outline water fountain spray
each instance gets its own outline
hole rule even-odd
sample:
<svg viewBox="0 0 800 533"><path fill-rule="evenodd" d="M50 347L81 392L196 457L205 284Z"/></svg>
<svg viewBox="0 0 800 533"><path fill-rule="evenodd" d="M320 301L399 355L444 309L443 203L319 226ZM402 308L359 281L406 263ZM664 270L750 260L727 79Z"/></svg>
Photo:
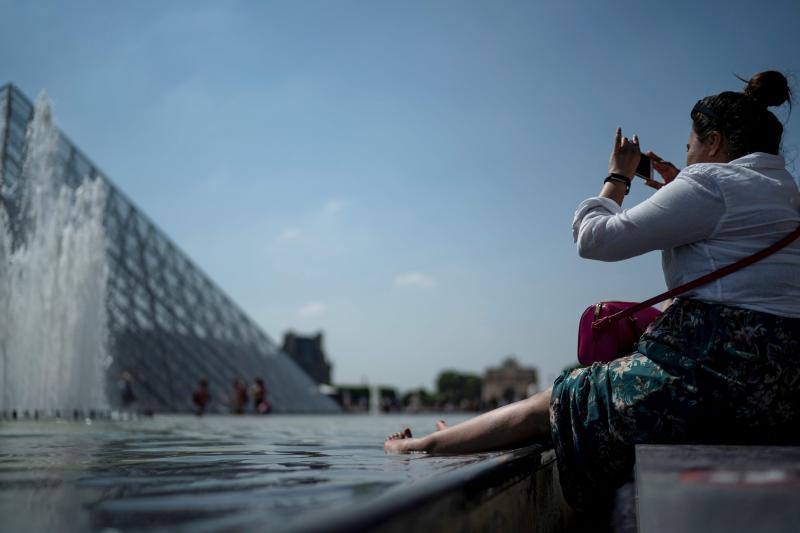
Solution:
<svg viewBox="0 0 800 533"><path fill-rule="evenodd" d="M101 179L85 177L74 187L64 182L66 162L59 152L59 133L53 122L52 108L46 94L42 92L37 99L33 117L26 132L26 153L22 173L22 188L18 197L20 208L14 236L9 214L0 206L0 315L3 319L0 323L0 410L39 410L50 413L60 410L106 409L105 374L109 363L106 300L108 268L103 220L107 187Z"/></svg>

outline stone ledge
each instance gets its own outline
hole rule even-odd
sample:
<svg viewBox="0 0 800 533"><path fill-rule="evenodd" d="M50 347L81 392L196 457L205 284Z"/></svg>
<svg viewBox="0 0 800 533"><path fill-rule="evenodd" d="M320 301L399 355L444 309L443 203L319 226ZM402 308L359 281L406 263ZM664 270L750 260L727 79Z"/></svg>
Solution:
<svg viewBox="0 0 800 533"><path fill-rule="evenodd" d="M638 528L641 533L681 532L724 533L761 531L778 532L796 532L800 523L800 447L777 446L661 445L638 445L636 449L636 493Z"/></svg>
<svg viewBox="0 0 800 533"><path fill-rule="evenodd" d="M392 489L373 502L360 507L327 514L322 519L318 516L291 530L308 532L323 531L330 532L371 531L407 533L411 531L532 531L540 533L568 530L573 514L562 498L554 452L542 446L535 445L488 457L477 462L437 476Z"/></svg>

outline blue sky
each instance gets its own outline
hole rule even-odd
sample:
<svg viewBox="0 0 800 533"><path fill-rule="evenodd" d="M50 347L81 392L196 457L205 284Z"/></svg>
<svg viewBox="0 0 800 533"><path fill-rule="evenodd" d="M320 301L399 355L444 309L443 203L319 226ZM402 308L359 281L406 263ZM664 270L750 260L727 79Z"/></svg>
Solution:
<svg viewBox="0 0 800 533"><path fill-rule="evenodd" d="M610 265L577 258L569 227L576 204L600 190L615 127L640 135L642 146L682 165L692 104L703 95L742 88L734 77L772 68L800 74L800 3L794 2L203 2L0 2L0 73L32 97L45 88L54 102L58 123L81 148L277 341L288 327L303 333L323 329L337 382L371 381L406 387L431 385L439 369L450 368L479 372L511 353L549 379L575 358L577 320L584 307L600 299L639 300L664 289L658 253ZM797 116L790 117L783 146L791 165L798 156ZM642 201L651 191L637 182L625 205Z"/></svg>

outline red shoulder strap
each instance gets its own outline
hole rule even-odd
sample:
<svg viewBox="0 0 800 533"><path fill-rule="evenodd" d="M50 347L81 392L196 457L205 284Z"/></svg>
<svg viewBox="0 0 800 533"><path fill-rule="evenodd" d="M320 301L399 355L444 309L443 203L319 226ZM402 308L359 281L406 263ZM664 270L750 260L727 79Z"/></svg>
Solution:
<svg viewBox="0 0 800 533"><path fill-rule="evenodd" d="M678 287L660 294L612 315L603 318L592 324L594 329L599 329L619 320L626 318L652 305L686 292L692 289L723 277L752 264L782 249L800 236L800 225L795 230L770 246L756 253Z"/></svg>

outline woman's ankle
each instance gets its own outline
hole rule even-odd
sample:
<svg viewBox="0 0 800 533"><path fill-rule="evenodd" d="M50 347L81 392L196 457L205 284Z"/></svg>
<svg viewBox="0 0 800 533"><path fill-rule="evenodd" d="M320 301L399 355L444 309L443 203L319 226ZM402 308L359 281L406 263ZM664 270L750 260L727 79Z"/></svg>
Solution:
<svg viewBox="0 0 800 533"><path fill-rule="evenodd" d="M414 444L414 451L417 451L427 453L434 453L435 447L435 439L436 433L432 433L420 438L414 439L416 441Z"/></svg>

